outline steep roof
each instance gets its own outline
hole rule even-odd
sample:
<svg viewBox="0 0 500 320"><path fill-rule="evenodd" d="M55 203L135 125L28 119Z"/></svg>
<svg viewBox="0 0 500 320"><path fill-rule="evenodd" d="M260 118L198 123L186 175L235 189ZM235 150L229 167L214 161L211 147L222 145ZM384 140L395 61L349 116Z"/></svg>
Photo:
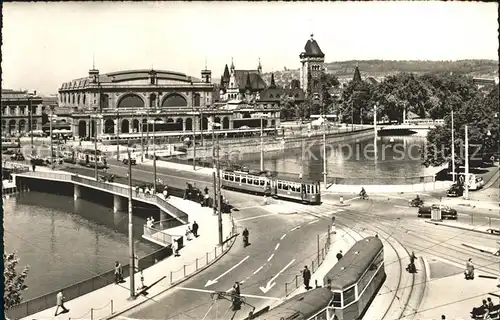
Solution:
<svg viewBox="0 0 500 320"><path fill-rule="evenodd" d="M267 86L265 82L261 76L257 71L253 70L235 70L235 83L237 87L241 90L246 89L247 84L247 80L250 80L251 90L264 90Z"/></svg>
<svg viewBox="0 0 500 320"><path fill-rule="evenodd" d="M313 35L311 35L311 39L308 40L304 48L304 52L299 56L304 57L317 57L324 58L325 56L323 52L321 50L318 43L313 39Z"/></svg>
<svg viewBox="0 0 500 320"><path fill-rule="evenodd" d="M229 69L228 70L228 66L226 63L223 74L221 81L223 79L225 80L229 80L230 76Z"/></svg>
<svg viewBox="0 0 500 320"><path fill-rule="evenodd" d="M359 69L357 65L356 66L354 71L353 82L360 82L362 81Z"/></svg>

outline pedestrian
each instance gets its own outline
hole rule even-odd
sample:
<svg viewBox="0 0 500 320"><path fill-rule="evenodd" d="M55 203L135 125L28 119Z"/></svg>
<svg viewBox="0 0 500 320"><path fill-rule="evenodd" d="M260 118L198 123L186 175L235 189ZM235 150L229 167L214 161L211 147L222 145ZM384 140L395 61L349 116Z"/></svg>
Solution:
<svg viewBox="0 0 500 320"><path fill-rule="evenodd" d="M341 249L337 254L336 257L338 260L339 262L341 260L343 256L342 251Z"/></svg>
<svg viewBox="0 0 500 320"><path fill-rule="evenodd" d="M192 240L191 233L192 235L192 231L190 227L188 226L186 230L186 238L189 242L190 241Z"/></svg>
<svg viewBox="0 0 500 320"><path fill-rule="evenodd" d="M174 239L171 246L172 250L173 253L175 257L176 257L180 256L178 254L178 245L176 240Z"/></svg>
<svg viewBox="0 0 500 320"><path fill-rule="evenodd" d="M491 298L489 296L487 299L488 308L490 312L493 311L494 304L493 303Z"/></svg>
<svg viewBox="0 0 500 320"><path fill-rule="evenodd" d="M441 318L441 320L446 320L446 316L444 315L442 315Z"/></svg>
<svg viewBox="0 0 500 320"><path fill-rule="evenodd" d="M138 197L139 191L140 191L139 186L136 186L135 190L136 194L136 197Z"/></svg>
<svg viewBox="0 0 500 320"><path fill-rule="evenodd" d="M199 227L196 221L194 221L192 226L192 230L194 237L198 237L198 231Z"/></svg>
<svg viewBox="0 0 500 320"><path fill-rule="evenodd" d="M164 187L163 194L165 199L168 199L169 198L169 194L168 187L166 184Z"/></svg>
<svg viewBox="0 0 500 320"><path fill-rule="evenodd" d="M311 273L307 266L305 266L302 272L303 281L305 286L306 290L308 290L310 289L309 284L311 277Z"/></svg>
<svg viewBox="0 0 500 320"><path fill-rule="evenodd" d="M117 261L115 263L115 268L114 272L115 276L115 284L119 284L122 280L122 268L121 264Z"/></svg>
<svg viewBox="0 0 500 320"><path fill-rule="evenodd" d="M64 302L65 298L63 295L62 291L59 291L56 297L57 307L56 305L55 316L59 315L58 314L58 310L60 306L63 310L62 313L66 313L69 312L69 308L68 310L64 305Z"/></svg>
<svg viewBox="0 0 500 320"><path fill-rule="evenodd" d="M33 172L35 172L36 166L33 162L32 167Z"/></svg>

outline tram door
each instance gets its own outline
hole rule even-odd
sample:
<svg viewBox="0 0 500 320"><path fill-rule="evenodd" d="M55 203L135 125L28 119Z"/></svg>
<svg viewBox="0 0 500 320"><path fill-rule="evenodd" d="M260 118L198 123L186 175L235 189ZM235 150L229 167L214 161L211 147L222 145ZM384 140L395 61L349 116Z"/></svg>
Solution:
<svg viewBox="0 0 500 320"><path fill-rule="evenodd" d="M85 164L88 165L89 163L89 155L85 155Z"/></svg>
<svg viewBox="0 0 500 320"><path fill-rule="evenodd" d="M306 189L306 184L302 183L301 182L300 188L301 196L301 200L303 201L307 200Z"/></svg>

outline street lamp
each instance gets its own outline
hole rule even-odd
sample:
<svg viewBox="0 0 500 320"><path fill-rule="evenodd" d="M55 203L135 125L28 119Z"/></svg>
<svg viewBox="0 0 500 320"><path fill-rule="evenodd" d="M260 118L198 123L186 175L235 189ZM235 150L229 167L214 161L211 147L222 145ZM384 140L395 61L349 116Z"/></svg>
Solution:
<svg viewBox="0 0 500 320"><path fill-rule="evenodd" d="M212 131L212 151L213 171L214 193L214 201L213 210L215 215L216 213L217 215L215 202L220 196L219 180L217 180L217 177L221 178L220 177L220 176L221 175L217 176L218 161L219 161L218 156L219 145L218 134L217 135L217 141L216 138L215 131L215 127L220 127L222 126L218 123L213 122L211 123ZM221 223L219 226L219 230L221 230ZM215 142L217 142L217 146L215 147ZM216 154L216 149L217 147L217 152ZM220 204L220 202L216 203ZM220 214L220 209L219 212ZM219 239L220 241L220 236Z"/></svg>
<svg viewBox="0 0 500 320"><path fill-rule="evenodd" d="M51 110L51 114L49 116L49 124L50 142L50 153L51 165L52 169L54 169L54 165L53 150L53 140L52 127L52 123L53 119L58 118L56 117L58 116L53 114L53 110Z"/></svg>
<svg viewBox="0 0 500 320"><path fill-rule="evenodd" d="M264 146L263 131L263 119L268 117L264 116L261 116L260 119L260 171L263 172L264 170L264 150L263 144Z"/></svg>
<svg viewBox="0 0 500 320"><path fill-rule="evenodd" d="M156 135L155 124L162 124L166 123L162 120L157 120L153 119L155 120L148 121L148 126L150 122L151 123L153 124L153 157L154 181L154 189L153 194L157 193L156 192L157 184L157 180L156 161L156 144L155 137ZM159 111L155 113L157 114L160 112Z"/></svg>
<svg viewBox="0 0 500 320"><path fill-rule="evenodd" d="M91 119L96 119L96 120L94 120L94 158L95 166L94 164L95 174L95 180L98 181L98 171L97 154L97 119L103 119L102 115L90 115L90 117Z"/></svg>
<svg viewBox="0 0 500 320"><path fill-rule="evenodd" d="M29 119L30 125L29 125L31 140L31 155L34 156L34 145L33 128L32 109L32 99L35 94L36 96L36 90L35 93L28 93L27 98L28 96L29 108Z"/></svg>
<svg viewBox="0 0 500 320"><path fill-rule="evenodd" d="M141 119L140 123L139 128L141 135L141 164L144 160L144 145L143 132L144 116L145 112L141 110L142 111L137 111L136 114L141 115Z"/></svg>
<svg viewBox="0 0 500 320"><path fill-rule="evenodd" d="M119 117L119 110L120 109L116 108L116 130L117 148L117 161L119 161L119 154L120 156L119 147L120 143L119 142L119 132L120 128Z"/></svg>
<svg viewBox="0 0 500 320"><path fill-rule="evenodd" d="M327 123L325 122L323 122L323 170L324 180L324 184L325 190L327 187L327 160L326 141L326 127Z"/></svg>
<svg viewBox="0 0 500 320"><path fill-rule="evenodd" d="M128 226L129 246L129 250L130 260L129 264L130 284L129 290L131 299L136 299L135 292L135 256L134 247L133 228L132 191L132 181L131 158L129 146L129 142L127 145L128 163L128 173L129 177L128 182L128 187L129 191L128 196Z"/></svg>
<svg viewBox="0 0 500 320"><path fill-rule="evenodd" d="M454 184L455 182L455 172L456 174L455 167L455 150L454 131L454 114L452 109L451 112L451 145L452 151L451 149L452 155L451 154L452 162L452 180Z"/></svg>
<svg viewBox="0 0 500 320"><path fill-rule="evenodd" d="M218 219L219 241L220 246L223 244L222 221L222 207L221 184L220 174L219 143L219 134L216 135L215 134L215 127L221 127L221 124L219 123L212 122L212 141L215 135L216 141L217 145L215 149L215 159L214 174L216 171L216 180L214 186L214 206L217 200Z"/></svg>
<svg viewBox="0 0 500 320"><path fill-rule="evenodd" d="M465 125L465 175L464 184L465 190L464 195L464 199L468 200L469 198L469 184L468 186L469 180L469 163L468 144L468 127L469 126Z"/></svg>

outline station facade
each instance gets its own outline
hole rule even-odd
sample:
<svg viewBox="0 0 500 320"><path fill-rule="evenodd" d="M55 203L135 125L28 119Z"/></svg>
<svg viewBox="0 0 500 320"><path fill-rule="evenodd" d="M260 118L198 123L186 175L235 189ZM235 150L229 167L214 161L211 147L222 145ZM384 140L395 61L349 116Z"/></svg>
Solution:
<svg viewBox="0 0 500 320"><path fill-rule="evenodd" d="M31 130L42 130L42 115L46 105L44 105L44 98L36 94L36 91L33 95L24 90L20 90L2 89L1 103L2 109L2 132L2 136L18 136L30 132L30 119L31 121Z"/></svg>

